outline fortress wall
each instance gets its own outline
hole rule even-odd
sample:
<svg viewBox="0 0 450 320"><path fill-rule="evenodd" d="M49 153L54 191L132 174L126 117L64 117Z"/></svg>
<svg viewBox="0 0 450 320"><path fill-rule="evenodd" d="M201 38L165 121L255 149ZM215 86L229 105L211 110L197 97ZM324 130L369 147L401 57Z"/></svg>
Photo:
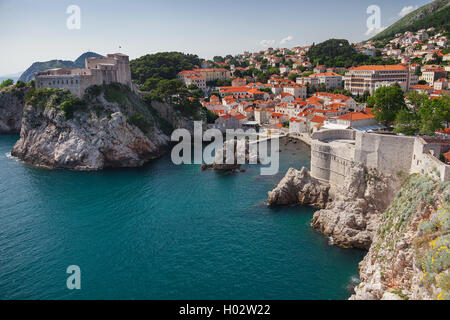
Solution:
<svg viewBox="0 0 450 320"><path fill-rule="evenodd" d="M316 178L323 182L329 183L330 178L331 146L325 143L320 142L316 140L313 140L311 146L311 175Z"/></svg>
<svg viewBox="0 0 450 320"><path fill-rule="evenodd" d="M355 150L353 145L349 143L326 143L315 140L313 140L311 147L311 175L316 178L324 182L334 185L341 185L345 182L345 177L349 175L349 171L354 165L354 154Z"/></svg>
<svg viewBox="0 0 450 320"><path fill-rule="evenodd" d="M52 88L67 89L73 94L80 97L83 91L81 88L82 78L85 76L75 75L47 75L43 76L40 76L35 79L37 88Z"/></svg>
<svg viewBox="0 0 450 320"><path fill-rule="evenodd" d="M440 154L441 149L441 145L436 143L426 143L423 139L417 138L414 144L414 149L411 167L411 173L429 174L435 178L444 181L450 181L450 165L447 165L437 159Z"/></svg>
<svg viewBox="0 0 450 320"><path fill-rule="evenodd" d="M131 72L130 68L129 59L127 56L121 56L119 60L117 62L117 78L118 76L117 82L118 82L131 87Z"/></svg>
<svg viewBox="0 0 450 320"><path fill-rule="evenodd" d="M131 74L128 56L121 54L109 54L104 58L87 58L85 61L86 68L48 70L44 72L36 73L36 84L38 88L58 88L67 89L80 98L82 97L85 91L89 86L107 84L118 82L133 88L131 80Z"/></svg>
<svg viewBox="0 0 450 320"><path fill-rule="evenodd" d="M333 185L342 185L356 163L360 163L368 167L376 169L383 173L395 176L401 173L406 174L415 173L428 174L443 181L450 181L450 166L443 163L437 159L442 148L440 143L428 143L422 138L365 133L349 130L325 130L314 133L311 143L311 175L323 182Z"/></svg>
<svg viewBox="0 0 450 320"><path fill-rule="evenodd" d="M411 168L411 160L413 155L415 137L407 137L387 135L377 134L369 134L361 132L356 132L355 143L355 161L363 164L369 167L375 168L386 174L396 175L401 172L405 173L409 173Z"/></svg>
<svg viewBox="0 0 450 320"><path fill-rule="evenodd" d="M331 140L354 140L355 138L355 132L354 130L342 129L331 129L327 130L321 130L313 133L312 138L314 140L324 141Z"/></svg>
<svg viewBox="0 0 450 320"><path fill-rule="evenodd" d="M355 136L355 131L346 129L340 130L323 130L313 133L311 147L311 175L316 178L324 182L334 185L339 185L343 184L346 177L353 166L354 156L354 146L352 142ZM347 140L340 142L333 142L333 140Z"/></svg>

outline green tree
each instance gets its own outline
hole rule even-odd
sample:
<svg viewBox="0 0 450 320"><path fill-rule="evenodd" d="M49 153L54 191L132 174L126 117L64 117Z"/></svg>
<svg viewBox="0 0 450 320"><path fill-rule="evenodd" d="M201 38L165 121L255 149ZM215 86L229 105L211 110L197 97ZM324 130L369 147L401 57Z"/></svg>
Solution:
<svg viewBox="0 0 450 320"><path fill-rule="evenodd" d="M369 97L367 101L368 106L374 107L375 115L376 119L381 122L386 126L390 126L395 121L397 114L402 110L406 109L403 91L398 85L391 86L378 88L375 92L373 96Z"/></svg>
<svg viewBox="0 0 450 320"><path fill-rule="evenodd" d="M160 53L145 55L139 58L130 61L130 65L132 78L140 85L144 84L146 80L150 78L159 79L174 79L181 70L190 70L200 66L201 62L197 55L187 54L176 52L162 52Z"/></svg>
<svg viewBox="0 0 450 320"><path fill-rule="evenodd" d="M401 109L397 114L395 119L396 125L394 131L396 133L402 133L408 135L412 135L416 134L419 128L420 124L420 120L418 116L418 114L413 111L405 109Z"/></svg>
<svg viewBox="0 0 450 320"><path fill-rule="evenodd" d="M297 77L297 75L293 73L291 73L290 75L289 73L288 79L295 82Z"/></svg>
<svg viewBox="0 0 450 320"><path fill-rule="evenodd" d="M413 111L417 113L420 107L424 105L427 100L429 99L427 95L418 93L417 91L411 91L408 95L407 99L408 99L410 105Z"/></svg>
<svg viewBox="0 0 450 320"><path fill-rule="evenodd" d="M434 135L437 130L443 128L443 120L441 112L443 108L443 103L444 103L443 99L429 99L419 108L418 112L420 119L420 125L419 130L420 134L427 135ZM449 105L446 106L448 109Z"/></svg>
<svg viewBox="0 0 450 320"><path fill-rule="evenodd" d="M184 86L181 80L177 79L168 80L164 79L158 82L157 87L152 93L152 100L166 101L170 98L175 95L179 95L183 97L187 95L188 91Z"/></svg>

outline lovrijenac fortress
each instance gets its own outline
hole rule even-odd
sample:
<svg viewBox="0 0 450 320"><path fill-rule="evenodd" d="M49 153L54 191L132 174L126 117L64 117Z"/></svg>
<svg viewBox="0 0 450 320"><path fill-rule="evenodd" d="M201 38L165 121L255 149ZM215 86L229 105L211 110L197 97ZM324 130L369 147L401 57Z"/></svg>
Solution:
<svg viewBox="0 0 450 320"><path fill-rule="evenodd" d="M69 90L73 94L81 98L88 87L94 85L108 84L116 82L123 84L132 88L130 65L128 56L120 53L109 54L105 57L99 58L87 58L85 61L85 68L76 68L72 69L68 68L54 69L36 73L35 76L36 88L60 88Z"/></svg>
<svg viewBox="0 0 450 320"><path fill-rule="evenodd" d="M322 130L313 134L311 145L311 176L330 185L343 185L345 178L356 163L360 163L370 168L374 168L385 174L394 175L416 173L428 174L443 181L450 181L450 166L438 160L439 155L450 148L450 138L441 138L411 137L369 133L350 130Z"/></svg>

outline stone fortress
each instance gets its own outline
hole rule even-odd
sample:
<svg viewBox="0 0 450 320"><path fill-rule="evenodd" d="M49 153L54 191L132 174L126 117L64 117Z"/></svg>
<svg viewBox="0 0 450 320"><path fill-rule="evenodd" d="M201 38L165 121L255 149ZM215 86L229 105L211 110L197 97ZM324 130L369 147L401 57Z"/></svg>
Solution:
<svg viewBox="0 0 450 320"><path fill-rule="evenodd" d="M59 88L68 90L77 97L81 98L88 87L94 85L98 85L114 83L120 83L132 88L130 65L128 56L120 53L109 54L105 57L99 58L87 58L85 61L85 68L76 68L72 69L68 68L51 69L43 72L37 72L35 75L36 88Z"/></svg>
<svg viewBox="0 0 450 320"><path fill-rule="evenodd" d="M428 174L442 181L450 181L450 165L446 165L438 159L440 155L450 149L450 139L446 138L409 137L383 134L369 133L344 129L340 130L331 129L315 132L312 137L311 146L311 176L322 182L335 186L343 185L346 177L357 162L367 167L376 169L382 173L394 176L415 173Z"/></svg>

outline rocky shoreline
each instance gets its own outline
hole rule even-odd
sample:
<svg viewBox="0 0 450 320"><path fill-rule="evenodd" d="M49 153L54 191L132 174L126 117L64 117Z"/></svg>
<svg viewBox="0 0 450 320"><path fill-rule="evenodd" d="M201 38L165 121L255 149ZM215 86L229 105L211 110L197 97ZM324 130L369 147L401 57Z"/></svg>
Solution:
<svg viewBox="0 0 450 320"><path fill-rule="evenodd" d="M343 186L331 186L319 181L311 176L308 169L304 168L300 171L291 168L275 189L268 193L268 206L297 204L314 206L319 209L314 213L311 223L312 227L331 239L332 243L341 247L363 249L369 252L359 266L361 283L356 288L350 299L357 300L435 299L445 297L450 298L448 285L449 273L448 250L443 260L447 261L439 276L435 274L429 281L428 285L423 285L423 278L427 273L423 268L425 252L432 250L433 242L440 241L441 245L447 248L450 241L449 211L450 187L447 183L436 181L429 177L414 175L408 179L415 182L405 182L398 178L384 175L377 171L357 164L346 178ZM445 219L439 223L443 229L436 239L435 233L433 239L423 235L418 226L432 223L435 219ZM420 196L415 205L410 205L416 191ZM405 226L403 230L398 230L400 223ZM425 237L427 242L417 243ZM409 210L407 218L403 210ZM437 212L441 212L440 217L436 218ZM404 196L407 191L409 196Z"/></svg>
<svg viewBox="0 0 450 320"><path fill-rule="evenodd" d="M159 157L168 150L169 137L162 132L151 113L138 97L127 88L118 85L111 87L98 87L92 88L90 93L83 101L75 99L66 91L58 89L45 89L45 91L34 91L32 96L28 97L23 113L21 124L20 138L12 149L11 154L28 164L50 168L60 168L78 170L100 170L106 168L142 166L149 161ZM110 98L112 89L120 94L120 101L114 101Z"/></svg>
<svg viewBox="0 0 450 320"><path fill-rule="evenodd" d="M361 165L354 167L352 174L347 177L344 186L331 186L319 181L311 176L308 169L304 168L300 171L291 168L273 191L268 193L268 204L272 206L294 204L311 205L319 209L314 215L311 224L314 229L333 239L334 244L345 247L359 248L368 250L378 225L381 213L386 209L393 197L394 192L392 188L395 184L392 180L373 170L369 170Z"/></svg>

